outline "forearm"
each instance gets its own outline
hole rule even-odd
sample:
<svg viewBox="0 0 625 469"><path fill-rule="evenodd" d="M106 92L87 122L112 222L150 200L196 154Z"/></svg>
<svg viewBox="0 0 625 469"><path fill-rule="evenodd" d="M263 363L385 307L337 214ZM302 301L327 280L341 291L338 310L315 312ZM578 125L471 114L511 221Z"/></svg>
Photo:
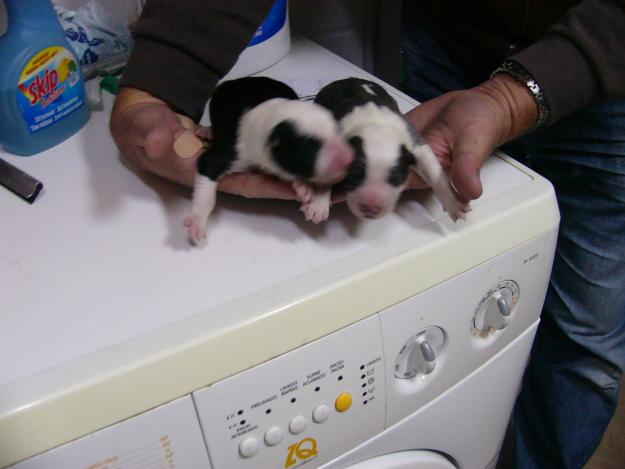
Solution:
<svg viewBox="0 0 625 469"><path fill-rule="evenodd" d="M543 38L511 57L528 71L540 86L550 107L550 117L547 124L591 103L603 100L625 97L625 15L625 0L604 1L586 0L567 12L563 19L548 30Z"/></svg>
<svg viewBox="0 0 625 469"><path fill-rule="evenodd" d="M140 89L166 102L175 110L197 121L201 116L206 102L219 79L230 70L271 7L273 0L188 0L175 2L167 0L148 0L142 14L133 31L135 46L122 76L122 86Z"/></svg>

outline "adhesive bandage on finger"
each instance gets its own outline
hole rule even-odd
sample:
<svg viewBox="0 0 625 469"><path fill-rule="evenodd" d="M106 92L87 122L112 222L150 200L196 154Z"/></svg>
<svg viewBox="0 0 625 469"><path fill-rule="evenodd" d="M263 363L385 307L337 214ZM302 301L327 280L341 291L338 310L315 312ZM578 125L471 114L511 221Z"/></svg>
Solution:
<svg viewBox="0 0 625 469"><path fill-rule="evenodd" d="M182 158L191 158L198 154L202 150L204 149L204 144L192 131L184 130L174 142L173 147L175 153Z"/></svg>

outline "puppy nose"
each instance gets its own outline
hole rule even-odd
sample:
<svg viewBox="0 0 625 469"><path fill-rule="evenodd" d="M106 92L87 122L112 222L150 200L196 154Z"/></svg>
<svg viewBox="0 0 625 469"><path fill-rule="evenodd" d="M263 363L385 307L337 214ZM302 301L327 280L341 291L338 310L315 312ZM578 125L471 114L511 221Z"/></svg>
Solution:
<svg viewBox="0 0 625 469"><path fill-rule="evenodd" d="M359 209L363 216L367 218L375 218L380 215L382 211L382 207L380 205L366 204L360 204Z"/></svg>

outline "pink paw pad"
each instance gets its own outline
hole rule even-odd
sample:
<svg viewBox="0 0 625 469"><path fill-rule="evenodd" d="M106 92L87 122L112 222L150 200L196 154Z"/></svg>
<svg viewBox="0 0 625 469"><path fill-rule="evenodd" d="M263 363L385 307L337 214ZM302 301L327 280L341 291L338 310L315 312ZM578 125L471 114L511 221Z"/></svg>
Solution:
<svg viewBox="0 0 625 469"><path fill-rule="evenodd" d="M311 201L313 195L313 191L310 185L307 184L300 181L293 181L292 186L294 190L299 201L305 204Z"/></svg>

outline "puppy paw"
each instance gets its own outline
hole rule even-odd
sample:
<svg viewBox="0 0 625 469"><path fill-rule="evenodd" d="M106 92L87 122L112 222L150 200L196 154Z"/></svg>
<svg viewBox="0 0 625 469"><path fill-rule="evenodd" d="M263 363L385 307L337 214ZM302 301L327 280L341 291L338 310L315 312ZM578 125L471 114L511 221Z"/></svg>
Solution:
<svg viewBox="0 0 625 469"><path fill-rule="evenodd" d="M297 199L304 204L308 203L312 200L314 191L310 184L297 180L292 181L292 187L296 194Z"/></svg>
<svg viewBox="0 0 625 469"><path fill-rule="evenodd" d="M471 210L469 203L458 200L457 198L452 196L447 200L441 200L443 207L444 211L447 212L450 217L454 222L460 219L466 219L466 216Z"/></svg>
<svg viewBox="0 0 625 469"><path fill-rule="evenodd" d="M184 219L184 226L187 228L189 241L194 245L198 246L205 242L206 236L206 226L205 217L201 217L201 216L194 212L190 212Z"/></svg>
<svg viewBox="0 0 625 469"><path fill-rule="evenodd" d="M327 220L329 216L329 206L326 204L320 203L317 201L311 201L313 202L302 204L300 209L304 214L306 220L318 224L322 222Z"/></svg>

